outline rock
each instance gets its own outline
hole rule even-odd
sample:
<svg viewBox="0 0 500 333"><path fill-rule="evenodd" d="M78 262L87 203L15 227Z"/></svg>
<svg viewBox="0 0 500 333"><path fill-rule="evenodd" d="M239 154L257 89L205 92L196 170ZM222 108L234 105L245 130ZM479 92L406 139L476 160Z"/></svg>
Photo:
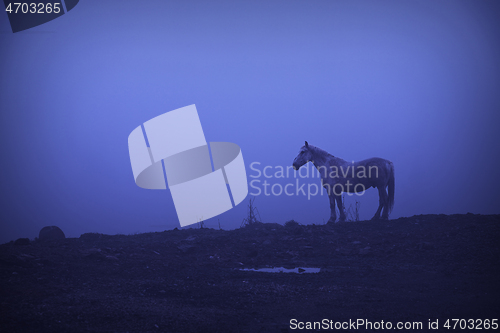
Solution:
<svg viewBox="0 0 500 333"><path fill-rule="evenodd" d="M85 233L80 235L79 239L86 241L95 241L100 239L101 237L102 239L102 234L98 233Z"/></svg>
<svg viewBox="0 0 500 333"><path fill-rule="evenodd" d="M47 226L43 228L42 228L39 233L39 240L41 241L54 240L61 239L65 239L65 235L61 229L59 227L55 226Z"/></svg>
<svg viewBox="0 0 500 333"><path fill-rule="evenodd" d="M292 219L292 220L287 221L284 226L287 227L294 227L301 226L299 225L301 224L296 221Z"/></svg>
<svg viewBox="0 0 500 333"><path fill-rule="evenodd" d="M182 245L178 245L180 246L176 247L184 253L189 252L187 251L191 251L195 248L194 247L193 245L183 244Z"/></svg>
<svg viewBox="0 0 500 333"><path fill-rule="evenodd" d="M420 243L419 243L417 247L420 250L427 250L432 249L435 247L429 242L424 241Z"/></svg>
<svg viewBox="0 0 500 333"><path fill-rule="evenodd" d="M14 245L22 246L23 245L30 245L30 241L29 238L20 238L15 241L14 240Z"/></svg>
<svg viewBox="0 0 500 333"><path fill-rule="evenodd" d="M17 258L23 261L25 261L29 259L35 259L35 257L31 255L27 254L21 254L17 256Z"/></svg>
<svg viewBox="0 0 500 333"><path fill-rule="evenodd" d="M368 254L370 251L371 247L368 246L364 248L359 250L359 254Z"/></svg>
<svg viewBox="0 0 500 333"><path fill-rule="evenodd" d="M256 257L258 256L258 252L257 250L253 250L251 251L246 255L251 258Z"/></svg>
<svg viewBox="0 0 500 333"><path fill-rule="evenodd" d="M97 248L89 248L91 249L80 250L80 252L85 258L96 259L101 259L103 256L101 249Z"/></svg>

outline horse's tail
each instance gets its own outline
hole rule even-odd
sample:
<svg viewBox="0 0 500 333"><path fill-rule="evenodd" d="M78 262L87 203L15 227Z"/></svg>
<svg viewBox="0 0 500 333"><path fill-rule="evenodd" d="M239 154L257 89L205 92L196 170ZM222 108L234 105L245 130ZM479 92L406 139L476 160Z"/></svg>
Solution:
<svg viewBox="0 0 500 333"><path fill-rule="evenodd" d="M394 204L395 184L395 179L394 166L392 162L390 162L390 173L388 183L388 212L391 212L393 208Z"/></svg>

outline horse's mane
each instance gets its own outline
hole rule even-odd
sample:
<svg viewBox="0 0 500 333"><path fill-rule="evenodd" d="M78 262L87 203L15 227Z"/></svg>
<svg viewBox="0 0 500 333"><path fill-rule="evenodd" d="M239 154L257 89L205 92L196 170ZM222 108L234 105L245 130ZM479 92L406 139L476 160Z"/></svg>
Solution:
<svg viewBox="0 0 500 333"><path fill-rule="evenodd" d="M310 149L311 147L312 149L315 154L318 154L322 157L328 158L330 157L334 157L333 155L322 149L318 147L311 145L309 145Z"/></svg>

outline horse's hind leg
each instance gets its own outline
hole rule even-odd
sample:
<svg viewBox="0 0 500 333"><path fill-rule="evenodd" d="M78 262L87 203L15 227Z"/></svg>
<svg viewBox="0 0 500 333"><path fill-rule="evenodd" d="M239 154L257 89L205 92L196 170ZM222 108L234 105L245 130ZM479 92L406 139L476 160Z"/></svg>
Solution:
<svg viewBox="0 0 500 333"><path fill-rule="evenodd" d="M342 199L341 195L337 195L335 196L337 203L337 207L339 208L340 216L339 221L343 222L347 219L346 218L342 201Z"/></svg>
<svg viewBox="0 0 500 333"><path fill-rule="evenodd" d="M387 193L384 187L378 187L379 195L379 206L375 214L372 219L372 220L376 220L380 219L380 214L383 208L386 207L388 198ZM387 209L384 209L383 219L388 219L388 213Z"/></svg>
<svg viewBox="0 0 500 333"><path fill-rule="evenodd" d="M388 199L388 195L385 188L386 187L382 188L382 192L384 196L384 202L382 214L382 219L387 220L389 219L389 209L388 205L389 201Z"/></svg>
<svg viewBox="0 0 500 333"><path fill-rule="evenodd" d="M331 216L329 220L328 219L328 223L335 223L336 219L335 202L335 198L333 193L332 193L330 194L329 195L330 204L331 212Z"/></svg>

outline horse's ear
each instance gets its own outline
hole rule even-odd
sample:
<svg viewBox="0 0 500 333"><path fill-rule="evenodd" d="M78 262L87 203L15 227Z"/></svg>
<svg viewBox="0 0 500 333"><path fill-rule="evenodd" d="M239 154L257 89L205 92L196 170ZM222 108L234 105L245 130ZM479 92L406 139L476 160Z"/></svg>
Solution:
<svg viewBox="0 0 500 333"><path fill-rule="evenodd" d="M305 146L308 147L308 143L309 142L305 141Z"/></svg>

